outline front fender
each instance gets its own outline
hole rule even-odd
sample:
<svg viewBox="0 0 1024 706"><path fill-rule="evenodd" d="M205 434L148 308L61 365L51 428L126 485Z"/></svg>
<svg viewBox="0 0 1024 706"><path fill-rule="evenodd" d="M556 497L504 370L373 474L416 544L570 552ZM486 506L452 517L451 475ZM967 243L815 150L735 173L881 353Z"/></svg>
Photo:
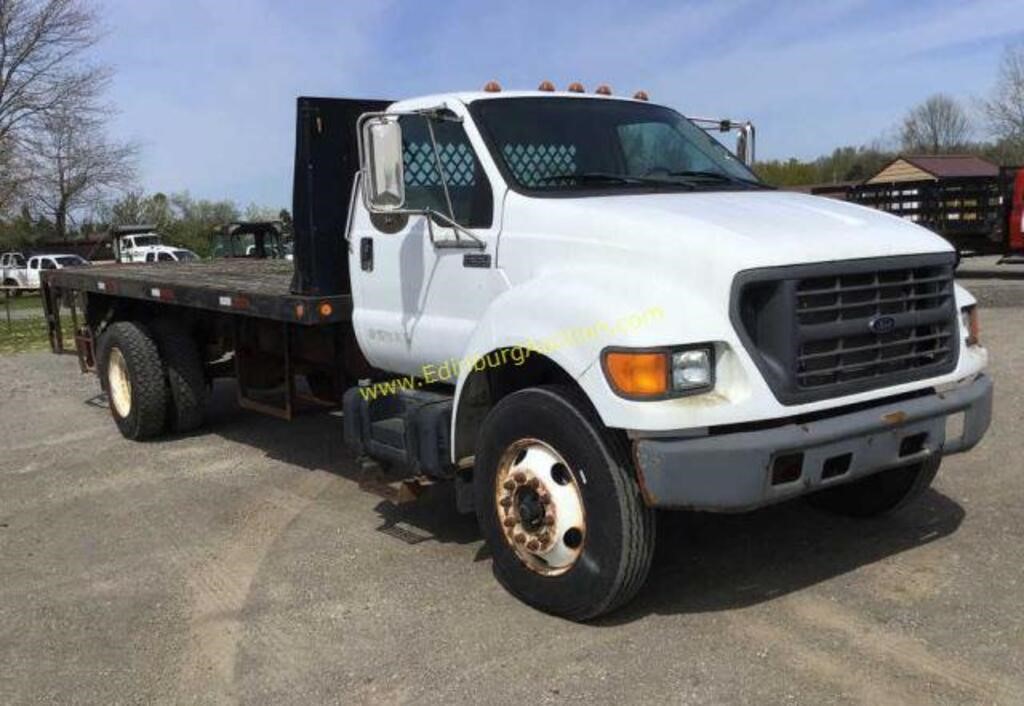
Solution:
<svg viewBox="0 0 1024 706"><path fill-rule="evenodd" d="M457 417L464 387L472 373L496 366L522 364L521 359L491 354L504 349L520 348L543 354L581 384L599 413L608 406L599 398L611 394L607 387L583 382L585 374L598 363L601 351L608 346L650 347L714 340L732 340L726 302L714 307L701 293L683 292L680 283L658 279L624 278L622 268L587 268L548 274L508 290L495 300L477 325L465 349L463 360L476 363L461 366L456 386L454 412ZM453 449L458 422L456 417L453 421Z"/></svg>

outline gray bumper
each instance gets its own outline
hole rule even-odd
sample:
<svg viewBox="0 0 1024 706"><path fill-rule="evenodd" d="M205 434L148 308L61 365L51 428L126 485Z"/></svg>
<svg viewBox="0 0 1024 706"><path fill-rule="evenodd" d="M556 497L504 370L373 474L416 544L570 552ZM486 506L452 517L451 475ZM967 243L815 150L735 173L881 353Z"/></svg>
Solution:
<svg viewBox="0 0 1024 706"><path fill-rule="evenodd" d="M947 455L967 450L978 443L990 425L993 389L991 378L980 374L973 382L951 390L808 422L763 429L689 438L641 438L634 441L634 451L644 497L651 506L732 512L756 508L886 469L912 463L935 454ZM963 430L954 438L946 439L948 417L963 412ZM779 473L785 465L790 473Z"/></svg>

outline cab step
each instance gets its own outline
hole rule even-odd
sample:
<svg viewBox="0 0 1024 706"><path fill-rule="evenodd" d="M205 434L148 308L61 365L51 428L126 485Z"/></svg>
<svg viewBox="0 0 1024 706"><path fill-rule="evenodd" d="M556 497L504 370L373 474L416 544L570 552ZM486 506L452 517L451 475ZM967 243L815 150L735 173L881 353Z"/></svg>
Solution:
<svg viewBox="0 0 1024 706"><path fill-rule="evenodd" d="M408 478L422 477L429 479L453 477L456 469L450 460L450 436L453 401L451 395L432 391L404 390L392 395L370 398L364 385L346 390L343 399L345 445L356 454L390 467L388 475L403 475Z"/></svg>

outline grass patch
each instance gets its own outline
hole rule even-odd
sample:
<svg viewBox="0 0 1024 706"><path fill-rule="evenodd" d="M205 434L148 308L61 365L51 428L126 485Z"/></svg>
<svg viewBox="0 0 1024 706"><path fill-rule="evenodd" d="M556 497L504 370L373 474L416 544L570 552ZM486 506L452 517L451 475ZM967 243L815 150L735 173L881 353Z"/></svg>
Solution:
<svg viewBox="0 0 1024 706"><path fill-rule="evenodd" d="M12 312L26 310L32 310L42 316L42 302L41 297L37 292L30 295L24 294L19 297L10 297L10 307ZM3 299L5 294L0 293L0 319L4 318L6 305Z"/></svg>
<svg viewBox="0 0 1024 706"><path fill-rule="evenodd" d="M0 318L0 354L9 354L49 350L49 344L47 324L44 317L33 317L28 319L12 320L11 325L7 325L6 321Z"/></svg>

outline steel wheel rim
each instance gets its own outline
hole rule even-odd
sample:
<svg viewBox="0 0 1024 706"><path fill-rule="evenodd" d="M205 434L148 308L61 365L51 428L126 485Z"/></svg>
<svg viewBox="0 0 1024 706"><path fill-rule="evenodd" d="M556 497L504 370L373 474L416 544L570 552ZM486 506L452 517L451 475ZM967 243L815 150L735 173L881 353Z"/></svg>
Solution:
<svg viewBox="0 0 1024 706"><path fill-rule="evenodd" d="M576 477L563 457L552 446L536 439L522 439L509 446L499 461L494 490L499 525L504 539L520 561L533 571L546 576L555 576L566 573L576 564L582 554L586 538L585 508Z"/></svg>
<svg viewBox="0 0 1024 706"><path fill-rule="evenodd" d="M125 418L131 413L131 394L132 390L126 362L122 353L118 348L113 348L110 353L108 363L108 371L107 375L109 396L116 412L121 418Z"/></svg>

